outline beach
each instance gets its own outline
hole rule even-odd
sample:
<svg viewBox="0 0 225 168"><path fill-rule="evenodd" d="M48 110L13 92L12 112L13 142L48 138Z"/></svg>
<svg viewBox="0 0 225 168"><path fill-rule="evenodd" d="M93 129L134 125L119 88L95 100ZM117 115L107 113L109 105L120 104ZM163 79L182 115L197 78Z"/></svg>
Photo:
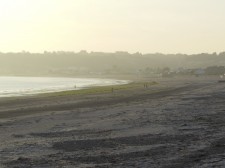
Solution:
<svg viewBox="0 0 225 168"><path fill-rule="evenodd" d="M224 102L225 94L225 84L218 82L217 78L213 77L191 77L183 78L168 78L137 80L127 87L122 87L108 86L103 89L99 89L76 92L67 92L47 94L10 98L0 98L0 167L34 168L43 167L49 168L74 167L147 167L181 167L225 167L225 106Z"/></svg>

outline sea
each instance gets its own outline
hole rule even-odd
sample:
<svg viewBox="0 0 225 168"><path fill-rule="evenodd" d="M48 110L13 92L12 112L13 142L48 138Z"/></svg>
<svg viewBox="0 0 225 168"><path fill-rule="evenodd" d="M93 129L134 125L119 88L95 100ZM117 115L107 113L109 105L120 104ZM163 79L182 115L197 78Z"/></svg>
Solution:
<svg viewBox="0 0 225 168"><path fill-rule="evenodd" d="M74 90L78 90L92 87L97 86L102 86L117 85L126 84L130 82L126 80L107 79L93 78L70 78L48 77L11 77L13 76L7 77L3 76L1 77L0 78L0 97L11 97L18 96L33 95L43 93L47 93L63 91Z"/></svg>

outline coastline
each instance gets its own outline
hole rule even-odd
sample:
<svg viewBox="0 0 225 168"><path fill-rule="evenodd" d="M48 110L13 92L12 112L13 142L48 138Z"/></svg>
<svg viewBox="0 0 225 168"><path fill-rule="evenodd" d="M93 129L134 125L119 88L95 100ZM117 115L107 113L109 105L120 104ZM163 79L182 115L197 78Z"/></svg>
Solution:
<svg viewBox="0 0 225 168"><path fill-rule="evenodd" d="M82 78L54 77L33 77L11 76L0 76L0 98L11 97L16 97L30 95L35 95L49 93L68 91L79 90L100 86L105 86L118 85L127 84L131 82L132 81L126 80L111 79L97 78Z"/></svg>
<svg viewBox="0 0 225 168"><path fill-rule="evenodd" d="M46 111L57 110L61 105L60 109L68 108L67 105L72 107L85 106L90 106L90 101L93 97L97 96L105 99L113 97L120 97L124 94L128 94L129 92L138 91L143 89L143 85L146 83L150 86L158 85L158 83L154 82L131 82L131 83L119 85L100 86L90 87L79 90L72 90L62 91L47 93L43 93L32 95L19 96L11 97L4 97L0 98L0 121L4 119L36 114L46 113ZM41 110L43 106L46 109L42 112ZM113 92L111 91L113 87ZM59 101L61 103L59 106Z"/></svg>

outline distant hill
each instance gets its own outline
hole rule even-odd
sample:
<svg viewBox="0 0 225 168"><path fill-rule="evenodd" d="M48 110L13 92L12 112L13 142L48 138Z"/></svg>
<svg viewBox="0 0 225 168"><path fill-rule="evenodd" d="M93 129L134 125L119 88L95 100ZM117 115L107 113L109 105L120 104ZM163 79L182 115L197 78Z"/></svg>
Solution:
<svg viewBox="0 0 225 168"><path fill-rule="evenodd" d="M69 52L65 52L61 51L59 52L29 53L30 52L12 53L0 53L0 75L30 75L34 76L49 75L47 76L57 75L61 76L66 75L72 76L77 74L81 74L122 73L135 73L141 70L146 69L163 68L168 67L172 69L181 68L179 67L188 68L204 68L210 66L225 66L225 52L217 54L216 53L210 54L205 53L201 54L192 55L178 54L162 54L158 53L152 54L145 54L137 53L131 54L127 52L104 53L102 52L93 52L89 53L85 51L77 52L79 53Z"/></svg>

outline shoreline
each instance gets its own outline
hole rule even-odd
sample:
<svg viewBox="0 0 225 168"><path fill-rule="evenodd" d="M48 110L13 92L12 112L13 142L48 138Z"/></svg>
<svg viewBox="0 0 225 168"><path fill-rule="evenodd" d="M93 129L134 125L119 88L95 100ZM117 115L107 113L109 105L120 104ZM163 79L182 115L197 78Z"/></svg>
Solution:
<svg viewBox="0 0 225 168"><path fill-rule="evenodd" d="M119 85L101 86L92 87L79 90L72 90L55 92L47 93L43 93L32 95L19 96L11 97L4 97L0 98L0 120L9 118L29 115L41 113L45 113L46 110L50 111L58 108L58 102L62 100L61 107L63 103L68 104L69 101L65 99L72 99L76 101L69 102L74 106L90 106L90 101L85 102L93 97L98 96L102 98L113 97L118 96L119 98L122 94L126 94L131 91L136 90L136 91L143 90L143 84L147 82L131 82L131 83ZM155 82L148 82L149 87L152 86L159 84ZM43 107L41 106L45 106L45 112L38 112ZM40 107L37 105L40 101ZM65 106L60 108L67 108L65 104ZM9 105L12 106L10 111ZM29 103L33 103L30 106ZM113 87L113 92L111 91Z"/></svg>
<svg viewBox="0 0 225 168"><path fill-rule="evenodd" d="M97 87L102 86L112 86L128 84L132 82L133 81L127 80L112 79L96 78L76 78L60 77L62 78L56 77L31 77L11 76L1 76L2 82L2 87L6 90L2 90L0 94L0 98L4 98L29 96L33 96L41 94L46 94L51 93L68 91L81 90L89 88ZM16 83L18 82L19 87L15 85L16 86L12 85L12 83ZM26 87L21 87L22 85L26 85ZM63 79L67 80L62 83ZM30 83L25 81L30 81L28 80L32 81ZM7 85L11 85L8 88ZM48 80L50 81L45 81ZM57 84L52 84L55 83ZM35 84L34 86L32 85Z"/></svg>

